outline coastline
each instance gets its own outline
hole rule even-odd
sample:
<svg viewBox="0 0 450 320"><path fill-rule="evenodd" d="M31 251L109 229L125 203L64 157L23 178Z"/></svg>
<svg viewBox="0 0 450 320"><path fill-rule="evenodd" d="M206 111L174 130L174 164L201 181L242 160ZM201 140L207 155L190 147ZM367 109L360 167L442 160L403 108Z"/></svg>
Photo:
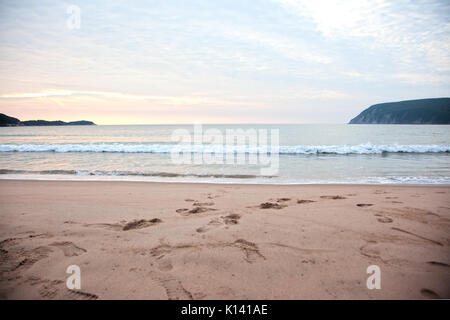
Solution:
<svg viewBox="0 0 450 320"><path fill-rule="evenodd" d="M450 298L450 214L449 185L353 185L349 184L299 185L198 183L132 181L86 181L12 180L0 179L0 246L2 258L0 277L0 299L7 299L321 299L403 299ZM66 267L74 264L80 266L82 275L81 295L66 288ZM366 268L377 264L381 270L381 290L368 290ZM269 208L262 208L264 203L270 203Z"/></svg>
<svg viewBox="0 0 450 320"><path fill-rule="evenodd" d="M84 177L80 176L80 179L64 177L60 179L52 178L43 178L39 177L33 178L25 178L21 177L17 178L10 178L12 177L4 178L0 177L0 181L21 181L25 182L30 181L68 182L93 182L116 183L140 183L163 184L208 185L251 186L356 186L370 186L377 187L375 186L396 187L450 187L450 183L395 183L397 182L389 183L370 183L364 182L358 183L336 182L325 183L305 182L277 182L273 183L259 182L250 182L246 183L242 182L216 181L171 181L167 179L155 180L142 180L126 177L126 179L120 179L116 177L100 178L97 177L93 178L91 177L87 179Z"/></svg>

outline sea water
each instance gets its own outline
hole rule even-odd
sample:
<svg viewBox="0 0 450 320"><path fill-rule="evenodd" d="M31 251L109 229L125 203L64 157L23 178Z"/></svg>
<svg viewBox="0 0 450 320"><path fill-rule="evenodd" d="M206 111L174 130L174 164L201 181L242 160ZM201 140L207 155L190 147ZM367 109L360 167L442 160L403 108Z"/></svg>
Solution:
<svg viewBox="0 0 450 320"><path fill-rule="evenodd" d="M261 174L261 165L249 163L180 163L173 161L172 152L178 145L172 138L175 131L181 129L193 133L193 125L108 125L86 126L18 127L0 127L0 179L100 180L119 180L142 181L232 183L295 184L342 183L367 184L450 184L450 126L440 125L358 125L336 124L266 124L202 125L203 130L214 129L224 133L230 129L278 131L279 135L278 144L278 167L275 173L268 175ZM258 147L225 145L227 152L247 154L258 151ZM190 151L200 153L212 146L208 143Z"/></svg>

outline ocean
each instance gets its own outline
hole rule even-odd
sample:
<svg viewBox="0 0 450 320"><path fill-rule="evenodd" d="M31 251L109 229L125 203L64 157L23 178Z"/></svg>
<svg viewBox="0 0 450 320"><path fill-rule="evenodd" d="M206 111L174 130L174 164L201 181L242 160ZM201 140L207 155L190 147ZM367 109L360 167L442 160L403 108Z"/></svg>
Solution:
<svg viewBox="0 0 450 320"><path fill-rule="evenodd" d="M371 125L317 124L247 125L237 124L233 125L201 125L203 132L213 132L217 135L223 134L224 140L204 141L201 145L195 139L194 125L109 125L87 126L19 127L0 127L0 179L96 180L158 181L163 182L248 183L261 184L419 184L450 185L450 126L440 125ZM225 139L227 130L240 130L247 133L252 132L258 134L257 144L236 145ZM180 148L180 143L172 139L175 133L180 131L192 134L192 145L186 144ZM174 150L183 150L191 156L182 163L173 158ZM262 155L272 155L272 170L260 170L269 165L260 161ZM213 162L202 156L214 149L214 155L223 160ZM234 162L224 160L229 155L237 157ZM266 133L270 139L264 142L262 133ZM249 159L256 154L257 162ZM216 152L223 149L223 154Z"/></svg>

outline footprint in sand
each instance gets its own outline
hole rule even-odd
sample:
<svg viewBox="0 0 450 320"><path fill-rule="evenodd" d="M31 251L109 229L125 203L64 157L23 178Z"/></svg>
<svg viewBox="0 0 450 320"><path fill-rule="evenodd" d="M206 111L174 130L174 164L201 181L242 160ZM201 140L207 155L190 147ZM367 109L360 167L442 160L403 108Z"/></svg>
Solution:
<svg viewBox="0 0 450 320"><path fill-rule="evenodd" d="M5 270L8 271L16 271L22 269L26 269L30 267L37 262L48 257L49 253L51 253L52 249L48 247L44 246L41 246L28 251L22 252L21 251L20 257L21 257L25 257L13 267L9 270ZM11 262L15 262L16 260L15 259L19 258L19 256L14 256L8 255L12 257Z"/></svg>
<svg viewBox="0 0 450 320"><path fill-rule="evenodd" d="M298 205L299 204L303 204L317 202L313 200L304 199L300 199L302 200L297 200Z"/></svg>
<svg viewBox="0 0 450 320"><path fill-rule="evenodd" d="M181 250L193 249L197 249L198 247L197 245L189 244L170 245L169 243L161 243L161 244L155 247L150 249L150 254L151 256L156 258L157 259L161 259L165 256Z"/></svg>
<svg viewBox="0 0 450 320"><path fill-rule="evenodd" d="M357 204L356 205L356 206L361 207L366 207L373 206L373 204L359 203Z"/></svg>
<svg viewBox="0 0 450 320"><path fill-rule="evenodd" d="M132 221L127 223L126 221L122 221L119 223L111 223L113 224L107 223L85 224L85 226L90 227L90 226L99 227L116 231L126 231L136 229L140 229L149 227L157 224L162 222L162 220L158 218L154 218L149 220L141 219Z"/></svg>
<svg viewBox="0 0 450 320"><path fill-rule="evenodd" d="M223 224L217 219L212 219L207 225L200 227L196 229L196 232L200 233L204 233L211 230L221 226Z"/></svg>
<svg viewBox="0 0 450 320"><path fill-rule="evenodd" d="M238 214L229 214L229 215L221 217L222 223L219 219L215 218L210 221L207 225L198 228L195 230L199 233L204 233L211 230L224 225L235 225L239 223L238 220L242 217Z"/></svg>
<svg viewBox="0 0 450 320"><path fill-rule="evenodd" d="M430 299L440 299L440 296L438 294L433 291L429 289L424 288L420 291L422 295L423 296Z"/></svg>
<svg viewBox="0 0 450 320"><path fill-rule="evenodd" d="M207 196L208 199L213 199L218 198L222 196L223 196L223 194L227 193L226 191L223 190L218 192L222 192L222 195L216 194L214 194L208 193Z"/></svg>
<svg viewBox="0 0 450 320"><path fill-rule="evenodd" d="M48 257L53 250L47 246L41 246L28 250L21 246L18 246L21 240L28 239L26 238L8 238L0 241L0 276L7 278L15 278L18 271L20 275L21 270L26 270L37 262Z"/></svg>
<svg viewBox="0 0 450 320"><path fill-rule="evenodd" d="M211 208L209 207L215 205L215 203L213 202L202 202L195 200L189 199L185 199L185 201L192 202L194 203L192 205L195 207L191 209L185 208L181 208L176 210L176 212L181 214L182 215L187 216L189 215L201 213L209 211L215 211L218 209Z"/></svg>
<svg viewBox="0 0 450 320"><path fill-rule="evenodd" d="M38 292L41 297L45 299L51 299L55 298L58 292L58 289L56 288L51 284L44 284L39 288Z"/></svg>
<svg viewBox="0 0 450 320"><path fill-rule="evenodd" d="M3 249L8 246L17 244L17 241L21 239L19 238L8 238L6 239L5 239L1 241L0 242L0 249Z"/></svg>
<svg viewBox="0 0 450 320"><path fill-rule="evenodd" d="M229 215L222 217L221 217L226 225L233 225L238 224L238 220L242 217L238 214L229 214Z"/></svg>
<svg viewBox="0 0 450 320"><path fill-rule="evenodd" d="M260 209L281 209L287 206L285 205L280 205L279 203L265 202L266 203L261 203L259 206Z"/></svg>
<svg viewBox="0 0 450 320"><path fill-rule="evenodd" d="M64 242L55 242L50 244L50 246L54 246L62 250L65 256L68 257L77 256L87 252L87 250L83 248L76 246L75 244L71 242L66 241Z"/></svg>
<svg viewBox="0 0 450 320"><path fill-rule="evenodd" d="M378 245L378 242L373 240L366 240L366 243L362 246L360 248L360 253L365 256L369 258L376 259L380 259L380 252L376 246Z"/></svg>
<svg viewBox="0 0 450 320"><path fill-rule="evenodd" d="M169 275L164 273L156 272L152 271L149 275L154 280L157 282L165 289L168 300L192 300L193 296L190 292L183 287L181 281Z"/></svg>
<svg viewBox="0 0 450 320"><path fill-rule="evenodd" d="M266 259L260 252L258 247L255 243L242 239L238 239L231 245L239 248L243 251L245 255L245 259L248 263L252 263L256 262L261 259L265 260Z"/></svg>
<svg viewBox="0 0 450 320"><path fill-rule="evenodd" d="M63 282L62 280L54 280L42 279L38 277L34 276L29 276L24 282L32 286L40 286L38 290L39 295L43 298L46 299L51 299L55 298L58 292L58 287L60 287Z"/></svg>
<svg viewBox="0 0 450 320"><path fill-rule="evenodd" d="M162 222L162 220L158 218L154 218L150 220L141 219L139 220L135 220L124 225L122 229L123 231L146 228L151 226Z"/></svg>
<svg viewBox="0 0 450 320"><path fill-rule="evenodd" d="M213 248L217 247L224 248L231 247L240 249L244 254L244 260L249 263L253 263L262 260L266 260L265 256L261 254L261 253L258 247L255 243L248 241L244 239L239 239L233 242L217 242L204 245L198 244L185 244L171 245L167 243L163 243L158 246L151 249L150 252L151 256L156 258L158 260L166 259L168 255L172 255L178 252L188 250L198 250L204 248ZM165 262L166 266L170 261L170 259L168 263Z"/></svg>
<svg viewBox="0 0 450 320"><path fill-rule="evenodd" d="M441 242L431 239L427 238L409 231L405 230L395 227L391 227L391 229L397 231L411 235L415 237L440 246L444 246L443 245Z"/></svg>
<svg viewBox="0 0 450 320"><path fill-rule="evenodd" d="M188 209L177 209L176 212L179 213L184 216L188 216L193 214L197 214L209 211L216 211L217 209L207 207L197 206L190 210Z"/></svg>
<svg viewBox="0 0 450 320"><path fill-rule="evenodd" d="M426 263L434 266L438 266L441 267L450 268L450 265L442 262L434 261L429 261Z"/></svg>
<svg viewBox="0 0 450 320"><path fill-rule="evenodd" d="M216 203L212 202L194 202L193 205L194 206L200 207L205 206L212 206Z"/></svg>
<svg viewBox="0 0 450 320"><path fill-rule="evenodd" d="M383 223L392 223L393 221L394 220L388 217L381 217L377 219L378 222Z"/></svg>
<svg viewBox="0 0 450 320"><path fill-rule="evenodd" d="M161 259L157 264L158 269L162 271L169 271L174 268L173 267L173 266L170 259Z"/></svg>
<svg viewBox="0 0 450 320"><path fill-rule="evenodd" d="M320 198L325 199L331 199L335 200L342 199L346 199L346 197L338 195L323 195L325 196L320 196Z"/></svg>
<svg viewBox="0 0 450 320"><path fill-rule="evenodd" d="M86 224L83 226L90 227L99 227L115 231L121 231L123 228L123 224L117 223L97 223L93 224Z"/></svg>
<svg viewBox="0 0 450 320"><path fill-rule="evenodd" d="M99 299L98 295L86 292L75 290L68 289L67 293L67 297L70 299L75 300L95 300Z"/></svg>

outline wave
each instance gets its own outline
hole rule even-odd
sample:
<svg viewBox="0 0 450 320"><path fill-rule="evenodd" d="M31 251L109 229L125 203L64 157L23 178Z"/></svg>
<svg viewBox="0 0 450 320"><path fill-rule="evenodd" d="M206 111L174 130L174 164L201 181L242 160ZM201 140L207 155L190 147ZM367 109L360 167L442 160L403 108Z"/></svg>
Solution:
<svg viewBox="0 0 450 320"><path fill-rule="evenodd" d="M281 179L277 176L266 176L243 174L204 174L160 172L109 171L94 170L90 171L86 170L63 170L59 169L51 170L24 170L0 169L0 180L2 175L7 179L42 179L48 176L50 180L57 176L66 177L62 179L69 180L73 177L77 179L101 179L114 179L114 177L128 181L142 181L141 178L149 178L149 181L181 182L202 183L232 183L233 179L240 179L239 183L292 185L315 184L366 184L421 185L450 185L450 176L376 176L333 179L299 179L294 181L285 177ZM167 180L165 178L175 178Z"/></svg>
<svg viewBox="0 0 450 320"><path fill-rule="evenodd" d="M159 177L170 178L183 177L206 178L211 178L242 179L267 178L271 178L275 176L266 176L242 174L207 174L209 173L201 174L182 173L160 172L146 172L124 171L113 171L91 170L60 170L62 169L54 170L22 170L4 169L0 169L0 175L12 174L35 175L66 175L89 176L129 176L152 177Z"/></svg>
<svg viewBox="0 0 450 320"><path fill-rule="evenodd" d="M113 144L0 144L0 152L44 152L67 153L71 152L78 153L82 152L99 153L149 153L166 154L174 152L195 153L243 153L248 154L275 153L291 155L302 154L338 154L342 155L351 154L372 154L395 153L450 153L450 145L374 145L369 143L356 145L315 145L279 146L278 149L265 146L260 146L256 147L236 145L229 146L217 145L182 145L160 144L125 144L115 143Z"/></svg>
<svg viewBox="0 0 450 320"><path fill-rule="evenodd" d="M450 176L433 177L421 176L390 176L386 177L371 177L366 179L367 183L388 184L442 184L446 184L446 185L450 184Z"/></svg>

